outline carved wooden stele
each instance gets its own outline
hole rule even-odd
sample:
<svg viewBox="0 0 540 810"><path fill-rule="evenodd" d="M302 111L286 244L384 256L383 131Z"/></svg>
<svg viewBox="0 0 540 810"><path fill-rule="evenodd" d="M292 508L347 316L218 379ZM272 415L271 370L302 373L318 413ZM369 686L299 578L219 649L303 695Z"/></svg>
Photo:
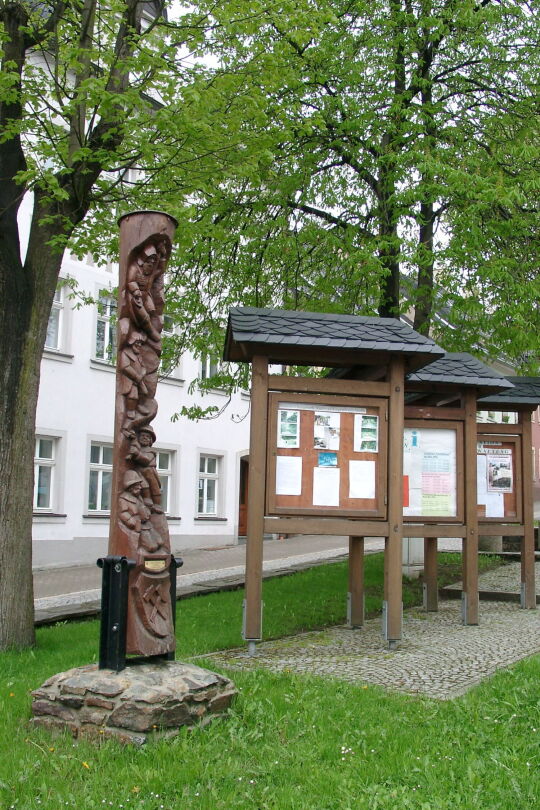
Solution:
<svg viewBox="0 0 540 810"><path fill-rule="evenodd" d="M151 425L158 408L155 397L161 351L164 299L164 274L171 251L172 241L177 223L168 215L156 212L136 212L120 218L120 264L118 302L116 392L109 555L125 556L137 562L130 574L128 604L126 653L130 655L153 656L172 652L175 647L169 568L171 553L167 522L161 506L161 492L153 447L156 437Z"/></svg>

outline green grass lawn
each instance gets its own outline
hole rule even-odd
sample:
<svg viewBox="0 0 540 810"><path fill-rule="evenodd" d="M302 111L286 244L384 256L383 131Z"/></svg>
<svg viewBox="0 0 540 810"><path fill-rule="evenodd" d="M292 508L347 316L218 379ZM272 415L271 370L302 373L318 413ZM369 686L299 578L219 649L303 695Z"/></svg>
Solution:
<svg viewBox="0 0 540 810"><path fill-rule="evenodd" d="M509 810L540 807L540 661L536 656L502 672L457 700L443 702L389 693L377 687L355 686L342 682L261 671L230 673L241 693L229 715L204 729L185 729L173 741L152 743L140 749L107 742L100 747L29 728L30 692L52 674L96 659L99 623L88 621L40 628L35 650L0 654L0 807L29 810L69 808L130 808L150 810L237 808L289 810L398 810L403 807L424 810L476 808ZM278 636L344 621L346 565L335 564L264 582L265 637ZM179 658L238 645L242 594L241 590L183 600L178 609ZM366 558L366 583L370 613L380 607L381 556ZM421 583L405 583L406 602L418 604ZM446 555L445 577L456 579L456 558Z"/></svg>

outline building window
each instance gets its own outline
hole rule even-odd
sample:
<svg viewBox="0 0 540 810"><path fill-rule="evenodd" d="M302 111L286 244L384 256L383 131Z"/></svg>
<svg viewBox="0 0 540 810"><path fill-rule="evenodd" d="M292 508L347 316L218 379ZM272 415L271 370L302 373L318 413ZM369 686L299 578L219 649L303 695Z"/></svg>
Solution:
<svg viewBox="0 0 540 810"><path fill-rule="evenodd" d="M171 493L172 463L172 453L158 450L156 453L156 466L161 488L161 507L165 513L170 513L171 501L170 497Z"/></svg>
<svg viewBox="0 0 540 810"><path fill-rule="evenodd" d="M98 312L96 326L95 358L110 363L114 363L116 359L116 311L117 307L116 300L111 297L104 296L100 296L98 306Z"/></svg>
<svg viewBox="0 0 540 810"><path fill-rule="evenodd" d="M201 367L200 378L204 380L208 379L218 374L220 370L219 362L217 358L213 355L203 354L201 358Z"/></svg>
<svg viewBox="0 0 540 810"><path fill-rule="evenodd" d="M61 335L62 321L64 302L64 291L61 286L56 288L49 317L45 342L45 348L52 350L59 350L61 343Z"/></svg>
<svg viewBox="0 0 540 810"><path fill-rule="evenodd" d="M112 464L113 450L111 445L101 444L92 442L90 450L90 465L89 484L88 511L110 511L111 501L112 471Z"/></svg>
<svg viewBox="0 0 540 810"><path fill-rule="evenodd" d="M199 515L218 515L218 510L219 484L220 464L221 460L218 456L205 455L201 455L199 465L198 488L198 505L197 510Z"/></svg>
<svg viewBox="0 0 540 810"><path fill-rule="evenodd" d="M33 505L35 510L51 510L53 502L54 470L56 461L56 439L36 436L34 466L34 494Z"/></svg>

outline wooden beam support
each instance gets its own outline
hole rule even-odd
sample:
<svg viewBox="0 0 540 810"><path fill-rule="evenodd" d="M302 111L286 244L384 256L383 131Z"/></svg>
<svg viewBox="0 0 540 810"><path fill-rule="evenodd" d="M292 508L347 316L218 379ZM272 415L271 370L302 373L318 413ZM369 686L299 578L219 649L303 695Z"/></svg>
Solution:
<svg viewBox="0 0 540 810"><path fill-rule="evenodd" d="M269 375L269 389L276 392L336 394L359 396L365 396L388 397L390 389L389 384L385 382L373 382L369 381L345 379L294 377L278 375Z"/></svg>
<svg viewBox="0 0 540 810"><path fill-rule="evenodd" d="M390 647L394 647L401 638L402 632L402 538L403 516L403 460L404 402L404 358L394 357L391 362L389 379L390 385L389 417L388 466L388 534L385 545L385 583L383 626L384 635Z"/></svg>
<svg viewBox="0 0 540 810"><path fill-rule="evenodd" d="M424 537L424 609L429 612L434 612L438 611L437 560L437 538L428 537Z"/></svg>
<svg viewBox="0 0 540 810"><path fill-rule="evenodd" d="M338 536L342 535L349 536L353 533L365 537L386 537L388 533L388 522L384 521L338 518L294 517L289 518L285 517L266 517L264 523L264 531L270 533L332 535Z"/></svg>
<svg viewBox="0 0 540 810"><path fill-rule="evenodd" d="M348 606L348 623L351 628L361 627L364 623L364 537L358 536L349 536L349 583Z"/></svg>
<svg viewBox="0 0 540 810"><path fill-rule="evenodd" d="M531 413L520 413L518 419L523 431L522 436L522 450L521 455L522 473L521 477L523 494L523 528L524 532L521 543L521 607L525 609L536 609L535 578L534 518L532 463L532 436Z"/></svg>
<svg viewBox="0 0 540 810"><path fill-rule="evenodd" d="M462 524L449 525L427 524L420 525L403 523L403 537L446 538L464 538L466 535L466 527Z"/></svg>
<svg viewBox="0 0 540 810"><path fill-rule="evenodd" d="M265 480L268 392L268 361L266 357L258 356L253 358L252 369L250 440L248 502L246 558L246 573L243 635L245 640L252 642L262 639L262 573L265 496Z"/></svg>
<svg viewBox="0 0 540 810"><path fill-rule="evenodd" d="M465 482L465 519L466 535L463 541L463 581L462 604L462 617L464 625L477 625L479 609L478 582L478 527L477 504L477 452L476 391L467 391L464 395L465 418L464 429L464 460Z"/></svg>

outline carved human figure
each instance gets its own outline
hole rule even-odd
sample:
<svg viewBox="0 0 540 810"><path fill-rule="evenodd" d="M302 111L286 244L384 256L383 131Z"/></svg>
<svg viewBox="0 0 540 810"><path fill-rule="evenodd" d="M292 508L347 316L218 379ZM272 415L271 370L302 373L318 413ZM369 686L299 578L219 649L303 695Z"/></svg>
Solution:
<svg viewBox="0 0 540 810"><path fill-rule="evenodd" d="M124 348L120 351L118 365L120 372L119 391L125 398L126 405L125 412L125 419L122 429L124 434L131 439L135 427L150 423L157 411L157 404L153 398L155 388L152 381L150 391L146 381L148 370L144 364L141 349L146 340L146 335L137 331L132 331L127 336Z"/></svg>
<svg viewBox="0 0 540 810"><path fill-rule="evenodd" d="M119 496L119 521L131 532L137 536L137 551L140 547L149 552L156 552L162 545L162 540L160 536L155 530L150 521L151 511L145 503L141 496L144 480L140 474L134 470L127 470L124 476L123 489Z"/></svg>
<svg viewBox="0 0 540 810"><path fill-rule="evenodd" d="M143 298L143 294L137 282L132 281L127 284L128 298L132 320L142 329L146 331L151 340L158 344L161 339L160 334L153 326L150 314L147 310Z"/></svg>
<svg viewBox="0 0 540 810"><path fill-rule="evenodd" d="M150 318L153 319L156 308L156 302L154 298L158 295L162 303L162 284L156 284L163 274L168 257L168 252L166 244L161 239L151 240L139 247L132 257L127 270L127 284L136 283L141 292L143 305Z"/></svg>
<svg viewBox="0 0 540 810"><path fill-rule="evenodd" d="M137 436L131 442L127 459L131 461L140 469L140 473L143 478L142 493L144 503L150 508L153 513L162 513L161 504L161 486L156 463L156 452L152 447L156 437L153 429L149 426L144 426L138 431Z"/></svg>

